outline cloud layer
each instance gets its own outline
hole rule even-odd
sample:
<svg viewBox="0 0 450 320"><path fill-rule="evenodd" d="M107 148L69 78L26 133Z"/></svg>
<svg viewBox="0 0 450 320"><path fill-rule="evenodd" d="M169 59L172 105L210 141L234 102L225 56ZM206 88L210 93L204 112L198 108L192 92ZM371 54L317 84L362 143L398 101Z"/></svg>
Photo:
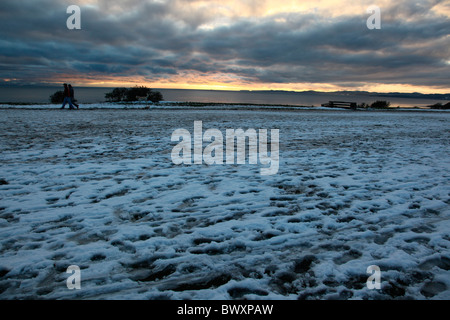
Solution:
<svg viewBox="0 0 450 320"><path fill-rule="evenodd" d="M93 84L125 82L155 83L161 86L212 85L257 88L290 88L299 91L307 85L345 89L398 84L406 87L448 91L450 68L450 7L447 1L433 0L411 1L378 1L382 12L382 30L369 30L366 26L368 1L293 1L232 1L162 0L156 1L120 0L78 1L81 11L81 30L67 30L67 7L75 1L39 0L3 0L0 15L0 83L31 83L56 82L74 78L80 84Z"/></svg>

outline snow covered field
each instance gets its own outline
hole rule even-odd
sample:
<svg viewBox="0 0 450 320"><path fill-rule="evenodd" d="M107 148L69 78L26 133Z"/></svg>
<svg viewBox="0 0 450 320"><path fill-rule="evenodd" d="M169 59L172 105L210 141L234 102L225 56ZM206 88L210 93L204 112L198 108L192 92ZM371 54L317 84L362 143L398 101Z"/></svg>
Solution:
<svg viewBox="0 0 450 320"><path fill-rule="evenodd" d="M450 299L450 294L450 114L442 112L361 112L320 110L270 111L222 110L118 109L72 110L0 109L0 148L0 299L406 299ZM280 129L280 163L278 175L260 176L260 165L174 165L171 160L171 133L178 128L193 130L194 121L203 121L203 129ZM65 284L69 276L65 269L75 264L81 268L81 290L69 290ZM381 289L368 290L366 269L372 265L380 266Z"/></svg>

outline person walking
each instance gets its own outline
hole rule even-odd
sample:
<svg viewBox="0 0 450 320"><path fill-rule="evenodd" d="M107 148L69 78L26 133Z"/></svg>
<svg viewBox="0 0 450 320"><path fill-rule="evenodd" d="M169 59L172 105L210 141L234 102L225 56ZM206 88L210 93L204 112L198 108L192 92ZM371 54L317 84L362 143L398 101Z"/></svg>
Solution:
<svg viewBox="0 0 450 320"><path fill-rule="evenodd" d="M64 97L63 104L61 108L62 109L64 109L66 104L69 103L69 109L75 109L72 103L70 95L70 91L68 85L65 83L63 84L64 88Z"/></svg>
<svg viewBox="0 0 450 320"><path fill-rule="evenodd" d="M70 83L68 86L71 100L72 104L78 109L79 109L79 105L74 101L76 101L74 95L74 90Z"/></svg>

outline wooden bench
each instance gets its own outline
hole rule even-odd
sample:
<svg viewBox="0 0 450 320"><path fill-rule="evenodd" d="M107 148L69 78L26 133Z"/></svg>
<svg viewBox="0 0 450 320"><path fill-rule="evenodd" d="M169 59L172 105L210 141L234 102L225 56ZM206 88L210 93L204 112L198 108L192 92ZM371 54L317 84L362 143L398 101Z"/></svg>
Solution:
<svg viewBox="0 0 450 320"><path fill-rule="evenodd" d="M357 103L353 102L335 101L329 101L328 103L322 104L322 107L329 107L334 108L332 107L338 108L342 108L356 110L357 108Z"/></svg>

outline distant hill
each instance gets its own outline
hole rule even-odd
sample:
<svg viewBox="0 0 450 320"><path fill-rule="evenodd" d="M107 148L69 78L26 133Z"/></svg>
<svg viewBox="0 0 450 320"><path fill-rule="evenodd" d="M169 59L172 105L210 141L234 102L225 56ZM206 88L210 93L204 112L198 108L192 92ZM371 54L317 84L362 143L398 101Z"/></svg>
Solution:
<svg viewBox="0 0 450 320"><path fill-rule="evenodd" d="M450 100L450 93L444 94L426 94L414 92L415 93L404 93L396 92L384 93L361 91L337 91L331 92L311 91L295 91L273 90L240 90L243 92L273 93L283 93L300 94L323 95L333 95L352 96L356 95L363 96L376 97L399 98L423 99L440 100Z"/></svg>

